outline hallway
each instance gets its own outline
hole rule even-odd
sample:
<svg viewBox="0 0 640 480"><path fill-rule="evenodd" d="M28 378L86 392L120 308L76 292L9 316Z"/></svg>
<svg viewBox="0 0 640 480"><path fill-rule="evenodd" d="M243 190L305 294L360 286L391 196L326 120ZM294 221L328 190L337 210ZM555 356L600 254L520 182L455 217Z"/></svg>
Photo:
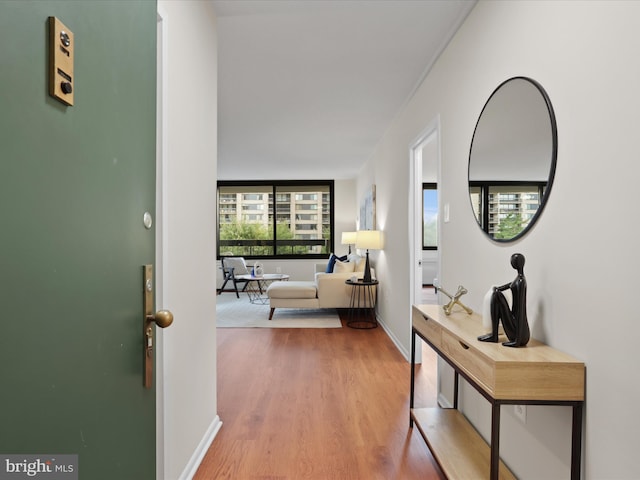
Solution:
<svg viewBox="0 0 640 480"><path fill-rule="evenodd" d="M345 327L343 318L343 329L218 329L218 372L219 412L223 425L194 479L253 479L382 480L441 479L435 463L418 431L409 430L408 413L410 367L381 327L371 330L356 330ZM423 348L424 364L417 369L416 406L436 406L436 357L429 348Z"/></svg>

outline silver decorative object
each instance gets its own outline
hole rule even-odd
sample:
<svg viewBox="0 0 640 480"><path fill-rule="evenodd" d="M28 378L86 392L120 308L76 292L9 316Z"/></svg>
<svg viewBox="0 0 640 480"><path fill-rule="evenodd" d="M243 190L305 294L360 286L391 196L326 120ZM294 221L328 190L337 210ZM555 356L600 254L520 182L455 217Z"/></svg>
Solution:
<svg viewBox="0 0 640 480"><path fill-rule="evenodd" d="M460 301L460 297L469 292L466 288L459 284L457 292L453 296L446 291L440 286L437 287L438 290L450 298L450 302L443 306L444 312L446 315L450 315L452 308L457 304L459 305L469 314L473 313L473 310L466 306Z"/></svg>

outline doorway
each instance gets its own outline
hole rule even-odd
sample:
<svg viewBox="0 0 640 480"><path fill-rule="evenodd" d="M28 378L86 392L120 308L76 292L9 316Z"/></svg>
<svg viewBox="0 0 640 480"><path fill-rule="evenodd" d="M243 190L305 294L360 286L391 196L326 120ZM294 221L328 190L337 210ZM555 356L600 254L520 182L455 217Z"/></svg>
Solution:
<svg viewBox="0 0 640 480"><path fill-rule="evenodd" d="M435 215L429 215L429 220L435 228L435 248L425 249L425 213L424 205L425 201L424 184L428 184L435 187L435 201L438 206L440 198L440 192L437 187L440 173L440 144L439 140L440 120L437 116L423 131L410 146L410 176L409 241L410 263L409 267L410 277L410 305L421 303L425 293L428 298L434 298L432 291L427 292L423 291L423 285L436 284L440 274L440 252L438 248L440 235L440 218L436 209ZM421 361L421 348L416 348L416 361ZM408 327L411 332L411 319ZM433 244L434 240L426 242Z"/></svg>

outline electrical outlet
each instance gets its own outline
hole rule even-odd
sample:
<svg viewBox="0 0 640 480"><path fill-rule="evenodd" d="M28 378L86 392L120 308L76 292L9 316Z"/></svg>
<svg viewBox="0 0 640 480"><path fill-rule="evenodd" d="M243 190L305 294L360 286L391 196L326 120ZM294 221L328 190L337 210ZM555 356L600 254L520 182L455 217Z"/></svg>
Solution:
<svg viewBox="0 0 640 480"><path fill-rule="evenodd" d="M526 424L526 416L527 414L526 405L514 405L514 412L516 417L524 424Z"/></svg>

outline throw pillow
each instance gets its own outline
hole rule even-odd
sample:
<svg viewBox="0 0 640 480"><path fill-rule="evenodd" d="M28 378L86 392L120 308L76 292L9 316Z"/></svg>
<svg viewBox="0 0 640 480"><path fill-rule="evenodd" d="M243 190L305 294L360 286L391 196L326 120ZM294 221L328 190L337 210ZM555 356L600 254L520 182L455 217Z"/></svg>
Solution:
<svg viewBox="0 0 640 480"><path fill-rule="evenodd" d="M344 262L337 260L335 263L333 272L335 273L352 272L354 271L355 263L351 262Z"/></svg>
<svg viewBox="0 0 640 480"><path fill-rule="evenodd" d="M334 264L335 266L336 261L340 261L344 262L347 258L347 256L346 255L342 257L337 257L335 254L331 253L325 272L326 273L333 273L334 269Z"/></svg>
<svg viewBox="0 0 640 480"><path fill-rule="evenodd" d="M364 272L366 260L366 257L361 257L360 255L356 254L353 254L349 255L349 262L353 262L355 266L354 269L355 272Z"/></svg>

